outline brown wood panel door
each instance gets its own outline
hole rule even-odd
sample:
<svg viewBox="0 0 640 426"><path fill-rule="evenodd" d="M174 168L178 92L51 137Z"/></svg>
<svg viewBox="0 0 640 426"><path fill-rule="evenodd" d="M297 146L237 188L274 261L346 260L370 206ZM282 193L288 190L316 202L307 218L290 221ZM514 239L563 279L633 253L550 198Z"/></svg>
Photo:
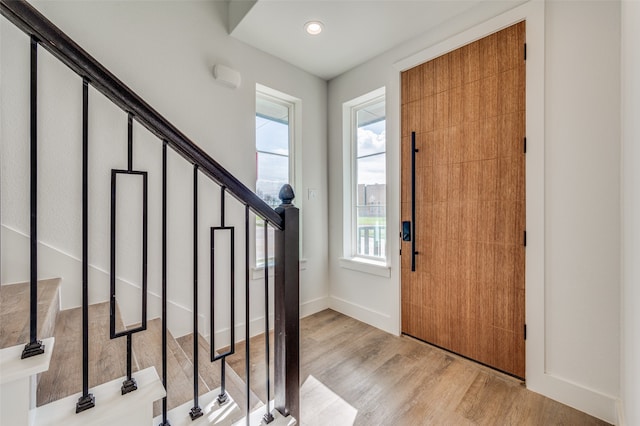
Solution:
<svg viewBox="0 0 640 426"><path fill-rule="evenodd" d="M525 60L524 56L525 26L522 22L402 73L402 221L411 221L411 133L415 132L415 227L415 272L411 267L411 241L402 242L402 332L521 378L525 377L524 310L525 153Z"/></svg>

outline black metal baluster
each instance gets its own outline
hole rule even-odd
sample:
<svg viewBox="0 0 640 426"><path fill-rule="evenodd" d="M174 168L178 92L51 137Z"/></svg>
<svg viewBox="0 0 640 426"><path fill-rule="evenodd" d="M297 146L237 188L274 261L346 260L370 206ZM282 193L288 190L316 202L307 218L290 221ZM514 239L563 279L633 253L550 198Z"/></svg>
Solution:
<svg viewBox="0 0 640 426"><path fill-rule="evenodd" d="M22 359L37 355L44 353L44 345L37 338L37 268L38 264L37 259L37 52L38 42L36 38L32 36L30 47L30 164L30 281L30 342L26 344L21 356Z"/></svg>
<svg viewBox="0 0 640 426"><path fill-rule="evenodd" d="M197 236L198 232L198 166L194 164L193 187L193 340L194 338L193 349L194 383L193 382L194 396L194 405L189 412L192 420L200 417L204 414L199 406L198 377L198 297L198 240Z"/></svg>
<svg viewBox="0 0 640 426"><path fill-rule="evenodd" d="M167 142L163 140L162 157L162 376L163 384L166 393L168 393L167 384ZM167 395L162 400L162 422L159 426L170 426L167 416Z"/></svg>
<svg viewBox="0 0 640 426"><path fill-rule="evenodd" d="M132 335L128 333L126 337L127 353L126 363L127 371L127 378L121 387L122 394L128 393L137 389L137 385L132 376ZM127 169L130 173L133 169L133 121L132 114L128 113L127 119L128 125L128 165Z"/></svg>
<svg viewBox="0 0 640 426"><path fill-rule="evenodd" d="M270 392L270 347L269 324L269 262L268 229L269 223L265 218L264 223L264 255L265 259L264 274L264 289L265 293L264 297L265 301L265 353L266 375L266 389L267 393L266 402L266 412L262 419L267 424L272 422L274 418L271 412L270 399L271 401Z"/></svg>
<svg viewBox="0 0 640 426"><path fill-rule="evenodd" d="M123 383L121 391L122 395L137 390L137 384L135 380L132 376L132 334L127 332L126 337L127 352L126 359L127 378ZM132 173L133 169L133 118L131 113L128 113L127 117L128 131L128 164L127 171ZM146 242L146 238L142 240ZM146 261L144 261L145 265Z"/></svg>
<svg viewBox="0 0 640 426"><path fill-rule="evenodd" d="M133 170L133 114L128 112L127 116L128 130L128 149L127 170L111 169L111 233L110 264L110 336L112 340L126 335L127 342L126 367L126 377L121 388L122 395L137 390L136 380L132 376L132 336L136 333L147 329L147 268L148 250L147 246L148 236L148 175L146 171L139 171ZM141 176L143 180L142 237L142 300L141 305L142 317L140 326L120 332L116 332L116 224L117 178L118 174Z"/></svg>
<svg viewBox="0 0 640 426"><path fill-rule="evenodd" d="M210 327L211 331L210 348L210 361L214 362L221 359L221 390L218 396L217 401L221 406L228 401L228 396L226 392L226 357L235 353L235 234L233 226L229 227L225 226L225 197L226 187L221 186L221 227L211 227L211 255L210 260L211 264L210 287ZM230 262L229 266L230 274L230 348L226 353L216 354L215 334L215 265L215 231L228 231L230 236Z"/></svg>
<svg viewBox="0 0 640 426"><path fill-rule="evenodd" d="M228 396L226 392L226 366L225 368L226 362L226 357L221 358L221 388L220 393L217 398L218 403L221 405L225 404L228 400Z"/></svg>
<svg viewBox="0 0 640 426"><path fill-rule="evenodd" d="M221 405L227 402L228 398L226 391L226 355L221 360L221 371L220 375L221 379L221 388L220 393L217 399L219 404ZM234 286L232 285L230 297L231 299L231 304L230 308L231 312L231 348L233 351L234 333L234 320L233 322L234 314ZM225 205L225 197L226 187L222 186L221 189L221 227L225 227L225 218L226 214ZM233 276L235 272L233 269L231 270L232 278L232 284L234 281ZM234 257L233 240L232 243L232 251L231 256ZM212 326L211 332L213 336L214 331ZM233 268L234 263L232 259L231 263ZM212 317L212 325L213 323L213 315ZM212 287L212 293L213 291L213 285Z"/></svg>
<svg viewBox="0 0 640 426"><path fill-rule="evenodd" d="M127 393L131 392L137 389L137 384L135 380L132 376L132 334L126 334L126 360L127 378L121 387L121 391L123 395Z"/></svg>
<svg viewBox="0 0 640 426"><path fill-rule="evenodd" d="M250 213L249 205L245 205L245 359L246 381L246 425L250 426L250 355L250 289L249 285L250 281L249 274L249 243L249 211Z"/></svg>
<svg viewBox="0 0 640 426"><path fill-rule="evenodd" d="M82 142L83 146L82 157L82 340L83 362L83 382L82 395L79 399L76 405L76 413L82 412L95 406L95 398L89 391L89 336L88 329L89 325L88 312L88 201L88 83L87 79L83 79L82 128Z"/></svg>
<svg viewBox="0 0 640 426"><path fill-rule="evenodd" d="M117 174L122 173L130 173L130 171L112 170L111 177L111 223L110 274L110 337L113 339L126 335L127 339L127 367L127 376L121 387L121 393L124 394L137 390L137 385L131 374L131 336L132 330L126 330L120 333L116 332L115 322L116 314L116 211L117 207L116 203L117 179ZM147 291L143 283L143 292Z"/></svg>
<svg viewBox="0 0 640 426"><path fill-rule="evenodd" d="M225 186L221 186L221 213L221 227L225 227L225 218L226 214L225 207L225 198L226 188Z"/></svg>
<svg viewBox="0 0 640 426"><path fill-rule="evenodd" d="M130 171L134 170L133 169L133 118L131 113L128 113L128 166L127 170Z"/></svg>
<svg viewBox="0 0 640 426"><path fill-rule="evenodd" d="M234 251L233 232L232 230L231 239L231 292L230 294L231 304L230 308L231 312L231 353L234 349L234 273ZM228 396L226 392L226 355L221 356L221 369L220 376L221 380L220 393L217 398L218 403L221 405L225 404L228 400ZM211 267L211 337L213 344L214 328L214 315L215 311L214 290L214 265L213 256L212 254ZM225 228L225 217L226 213L225 208L225 197L226 187L221 186L221 228ZM214 349L212 346L211 351L211 359L213 362L216 358L214 355Z"/></svg>

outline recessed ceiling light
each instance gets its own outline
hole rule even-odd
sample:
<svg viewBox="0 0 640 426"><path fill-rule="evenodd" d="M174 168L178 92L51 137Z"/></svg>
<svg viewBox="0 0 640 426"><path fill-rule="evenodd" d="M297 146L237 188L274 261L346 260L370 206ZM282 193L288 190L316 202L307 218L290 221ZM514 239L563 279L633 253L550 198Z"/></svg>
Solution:
<svg viewBox="0 0 640 426"><path fill-rule="evenodd" d="M313 35L317 35L321 33L324 27L323 23L319 21L308 21L304 26L305 29L308 34Z"/></svg>

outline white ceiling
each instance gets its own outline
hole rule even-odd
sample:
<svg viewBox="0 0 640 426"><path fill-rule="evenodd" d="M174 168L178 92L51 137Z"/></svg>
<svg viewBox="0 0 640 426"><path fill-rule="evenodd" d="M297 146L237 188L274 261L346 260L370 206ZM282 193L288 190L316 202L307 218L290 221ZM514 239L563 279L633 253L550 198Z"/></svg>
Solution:
<svg viewBox="0 0 640 426"><path fill-rule="evenodd" d="M231 36L324 79L329 80L393 47L419 35L465 11L483 0L257 0L231 0L230 11L236 15L230 24ZM303 29L305 22L318 20L324 23L324 31L318 36L308 35ZM244 9L239 14L237 9Z"/></svg>

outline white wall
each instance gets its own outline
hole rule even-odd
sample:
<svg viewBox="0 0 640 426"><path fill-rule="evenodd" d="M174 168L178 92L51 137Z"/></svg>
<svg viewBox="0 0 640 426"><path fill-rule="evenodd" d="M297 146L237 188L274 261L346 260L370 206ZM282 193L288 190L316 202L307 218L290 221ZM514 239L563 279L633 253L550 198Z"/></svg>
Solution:
<svg viewBox="0 0 640 426"><path fill-rule="evenodd" d="M640 170L640 148L638 144L640 137L640 81L640 42L637 24L640 20L640 3L632 1L622 1L622 8L622 149L622 195L623 199L622 266L622 347L620 372L622 409L624 421L618 424L636 425L640 423L640 367L638 360L640 356L640 313L638 309L640 298L640 264L637 259L640 254Z"/></svg>
<svg viewBox="0 0 640 426"><path fill-rule="evenodd" d="M620 178L619 174L620 126L620 4L616 2L548 2L546 18L546 159L546 268L547 372L607 395L617 396L619 383L616 373L619 343Z"/></svg>
<svg viewBox="0 0 640 426"><path fill-rule="evenodd" d="M307 266L301 273L301 306L305 315L327 306L326 82L227 36L226 28L227 2L99 2L59 1L34 3L39 10L209 154L252 189L255 185L255 90L257 82L302 100L302 187L297 189L296 205L303 210L303 255ZM60 270L59 256L74 264L81 257L80 206L81 80L40 48L39 61L40 207L39 238L52 257L42 259L41 276L64 275L63 305L67 307L79 305L78 270ZM29 231L27 161L28 121L28 38L2 19L2 179L3 283L26 279L29 270L4 256L9 251L15 252L16 246L7 247L8 241L20 242ZM126 116L92 88L90 92L90 210L90 261L92 265L91 300L104 300L108 292L105 271L109 271L109 168L126 168ZM188 311L192 305L192 167L174 153L169 154L169 297L175 312L172 329L178 336L188 332ZM161 143L138 124L134 129L134 168L149 171L149 290L160 296ZM200 175L199 250L200 311L204 322L209 291L208 227L219 225L219 189ZM236 225L236 299L239 307L244 306L244 209L228 196L227 225ZM139 285L139 254L123 244L117 271L123 288ZM212 78L212 65L221 63L242 73L242 85L235 90L222 86ZM262 280L251 282L251 317L257 323L263 315ZM151 297L150 313L159 313L159 297ZM228 327L228 312L220 311L220 330ZM308 187L318 190L316 199L308 200L306 196ZM235 318L245 318L241 309ZM12 256L26 262L26 256Z"/></svg>
<svg viewBox="0 0 640 426"><path fill-rule="evenodd" d="M527 45L532 54L544 50L544 127L541 131L545 152L540 174L526 175L535 179L527 185L543 188L542 200L534 208L540 208L541 226L527 241L541 243L542 261L531 262L528 244L527 265L537 270L527 272L527 321L535 322L535 328L527 330L540 338L528 340L527 355L530 362L527 369L527 381L539 392L609 421L615 421L615 401L619 393L620 197L619 159L620 151L620 4L616 2L545 2L543 27L545 43ZM393 333L399 333L399 262L397 238L390 241L391 278L386 279L341 268L338 260L342 253L342 158L341 111L342 103L384 85L387 90L387 136L389 185L389 235L399 235L399 70L394 65L426 49L441 44L503 12L504 5L489 3L476 8L408 43L394 49L331 81L329 85L329 121L330 255L330 306ZM530 298L530 288L542 290Z"/></svg>

